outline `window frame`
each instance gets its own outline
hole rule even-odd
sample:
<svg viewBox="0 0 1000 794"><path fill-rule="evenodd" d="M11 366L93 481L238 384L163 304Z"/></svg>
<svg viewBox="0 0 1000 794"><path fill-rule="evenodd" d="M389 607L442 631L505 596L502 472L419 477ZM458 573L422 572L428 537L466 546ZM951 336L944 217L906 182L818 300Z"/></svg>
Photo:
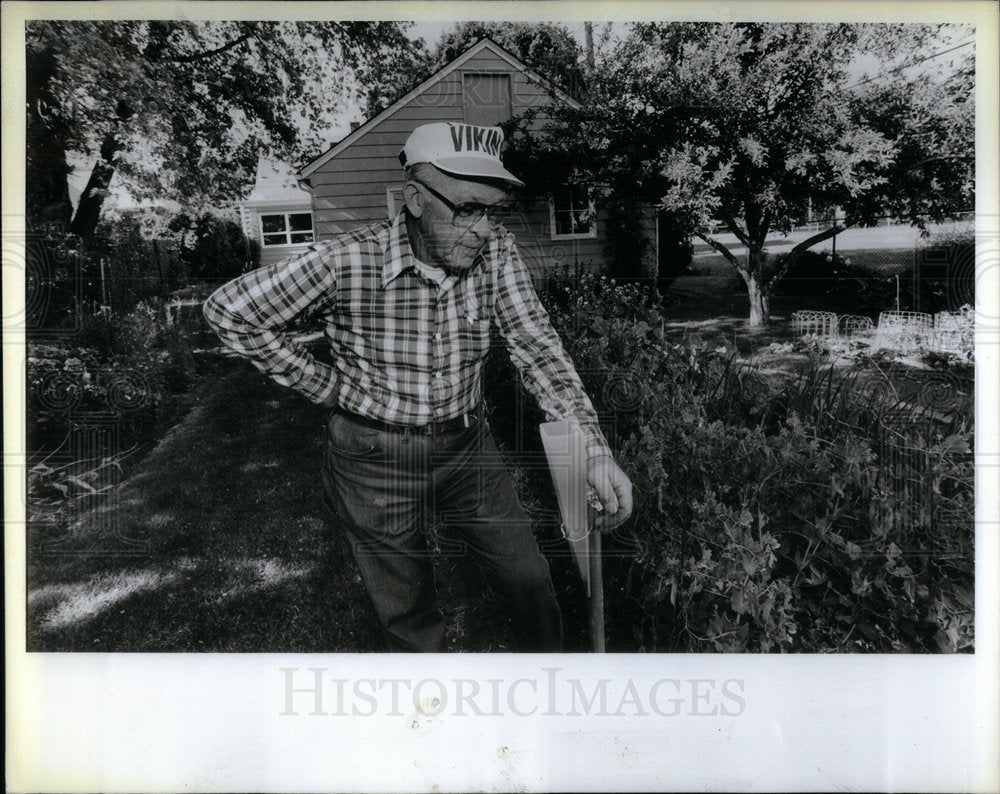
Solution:
<svg viewBox="0 0 1000 794"><path fill-rule="evenodd" d="M296 210L257 212L261 246L262 250L305 246L314 244L316 239L315 221L312 210ZM290 219L292 215L308 215L310 219L310 228L307 232L312 235L312 240L305 242L291 242L291 234L305 234L304 230L292 230ZM285 228L284 232L265 232L263 223L264 217L283 216ZM286 242L282 243L268 243L266 239L284 233Z"/></svg>
<svg viewBox="0 0 1000 794"><path fill-rule="evenodd" d="M571 232L567 234L561 234L557 232L556 215L556 194L549 194L548 200L550 227L550 240L597 239L597 221L595 204L590 186L582 185L565 185L570 190L584 190L587 196L588 209L592 216L589 230L585 232ZM572 214L574 205L571 198L569 210Z"/></svg>
<svg viewBox="0 0 1000 794"><path fill-rule="evenodd" d="M394 219L402 209L404 205L402 193L404 184L387 186L385 190L388 215L389 219Z"/></svg>

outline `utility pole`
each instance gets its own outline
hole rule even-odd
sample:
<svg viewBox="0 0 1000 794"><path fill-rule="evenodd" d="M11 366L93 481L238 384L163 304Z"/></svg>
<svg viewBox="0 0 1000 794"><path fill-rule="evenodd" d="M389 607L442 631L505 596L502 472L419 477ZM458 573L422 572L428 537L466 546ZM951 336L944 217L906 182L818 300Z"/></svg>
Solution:
<svg viewBox="0 0 1000 794"><path fill-rule="evenodd" d="M833 226L836 228L839 222L839 207L834 205L833 214ZM835 233L832 238L832 256L835 260L836 256L836 246L837 234Z"/></svg>
<svg viewBox="0 0 1000 794"><path fill-rule="evenodd" d="M99 261L100 265L100 278L102 302L102 308L107 305L107 298L105 282L105 260L102 256Z"/></svg>

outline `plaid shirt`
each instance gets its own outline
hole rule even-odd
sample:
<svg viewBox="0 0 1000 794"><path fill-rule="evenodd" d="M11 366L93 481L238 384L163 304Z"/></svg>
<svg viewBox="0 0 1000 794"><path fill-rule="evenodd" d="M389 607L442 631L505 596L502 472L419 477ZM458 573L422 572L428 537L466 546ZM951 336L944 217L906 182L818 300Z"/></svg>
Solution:
<svg viewBox="0 0 1000 794"><path fill-rule="evenodd" d="M308 251L288 261L259 268L220 287L204 304L204 316L226 344L280 384L296 389L315 403L330 407L338 405L351 412L390 423L416 426L457 417L474 409L479 403L482 365L490 344L490 320L496 324L524 381L550 420L576 418L585 432L588 455L610 454L583 386L535 292L511 234L493 236L471 269L457 276L427 266L413 257L403 214L388 220L313 245ZM285 326L303 314L321 317L334 355L335 367L322 363L288 337Z"/></svg>

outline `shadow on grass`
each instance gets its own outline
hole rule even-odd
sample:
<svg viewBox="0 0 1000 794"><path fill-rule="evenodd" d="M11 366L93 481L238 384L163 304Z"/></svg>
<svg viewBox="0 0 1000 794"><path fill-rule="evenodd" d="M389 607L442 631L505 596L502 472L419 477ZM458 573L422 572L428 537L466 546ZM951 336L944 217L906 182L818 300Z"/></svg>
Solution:
<svg viewBox="0 0 1000 794"><path fill-rule="evenodd" d="M123 484L101 505L71 517L63 526L28 528L28 646L29 650L208 651L282 651L361 650L378 646L371 610L347 548L338 539L323 514L318 466L322 441L323 412L272 383L243 362L233 361L227 371L207 386L189 416L169 432Z"/></svg>
<svg viewBox="0 0 1000 794"><path fill-rule="evenodd" d="M376 620L346 541L325 516L320 470L325 412L270 381L244 362L232 360L216 380L206 385L190 415L168 433L125 482L102 504L69 517L62 527L38 526L28 528L28 650L40 651L356 652L385 650ZM447 621L449 646L455 651L501 651L511 649L511 637L500 607L489 596L483 577L470 559L439 557L434 561L442 611Z"/></svg>

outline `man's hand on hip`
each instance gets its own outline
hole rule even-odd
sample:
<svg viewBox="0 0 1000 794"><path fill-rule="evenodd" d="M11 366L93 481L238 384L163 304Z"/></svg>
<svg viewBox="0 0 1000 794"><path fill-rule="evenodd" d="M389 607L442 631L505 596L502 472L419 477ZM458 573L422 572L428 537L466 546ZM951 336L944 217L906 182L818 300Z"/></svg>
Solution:
<svg viewBox="0 0 1000 794"><path fill-rule="evenodd" d="M631 482L611 456L600 456L588 460L588 483L596 491L604 509L595 520L595 528L602 532L609 532L626 521L630 517L633 507Z"/></svg>

